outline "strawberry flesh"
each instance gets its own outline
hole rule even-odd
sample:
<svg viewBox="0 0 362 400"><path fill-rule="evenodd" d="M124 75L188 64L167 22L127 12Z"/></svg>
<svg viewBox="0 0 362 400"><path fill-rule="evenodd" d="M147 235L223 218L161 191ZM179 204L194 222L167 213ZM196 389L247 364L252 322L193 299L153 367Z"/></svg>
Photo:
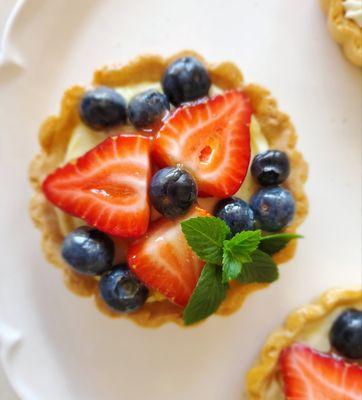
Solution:
<svg viewBox="0 0 362 400"><path fill-rule="evenodd" d="M56 206L67 213L84 220L90 225L111 235L122 237L140 237L147 231L150 217L150 208L148 200L147 189L150 177L150 141L145 137L132 135L126 136L110 136L97 146L76 160L59 168L45 179L42 188L47 199Z"/></svg>
<svg viewBox="0 0 362 400"><path fill-rule="evenodd" d="M186 105L175 110L160 130L155 139L153 149L153 157L160 166L174 166L181 164L194 175L199 187L199 191L202 195L220 198L226 198L236 193L242 184L247 172L250 160L250 135L249 128L252 110L248 99L242 91L235 90L226 92L204 101Z"/></svg>
<svg viewBox="0 0 362 400"><path fill-rule="evenodd" d="M304 345L297 343L285 349L282 353L280 359L280 366L286 399L291 400L362 400L362 367L356 364L352 364L336 356L316 351Z"/></svg>
<svg viewBox="0 0 362 400"><path fill-rule="evenodd" d="M136 276L148 287L161 293L172 302L181 307L186 306L199 278L204 262L199 259L189 246L186 241L182 232L180 222L186 219L199 216L205 216L210 215L205 211L197 207L181 219L173 220L162 218L154 223L144 237L132 244L128 250L128 264Z"/></svg>

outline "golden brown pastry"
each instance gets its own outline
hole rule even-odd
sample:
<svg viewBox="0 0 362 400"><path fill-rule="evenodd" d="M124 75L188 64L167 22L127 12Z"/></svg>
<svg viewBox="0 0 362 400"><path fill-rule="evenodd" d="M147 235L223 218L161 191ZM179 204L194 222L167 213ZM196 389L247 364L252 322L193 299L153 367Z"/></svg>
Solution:
<svg viewBox="0 0 362 400"><path fill-rule="evenodd" d="M326 353L330 351L329 334L331 327L338 316L345 310L352 308L362 310L362 291L359 289L341 289L335 288L327 291L318 299L312 303L301 307L290 313L285 322L284 326L278 329L270 335L262 349L259 357L247 375L247 399L252 400L281 400L285 399L282 388L282 384L280 374L280 357L284 350L298 343L309 347L314 350Z"/></svg>
<svg viewBox="0 0 362 400"><path fill-rule="evenodd" d="M200 60L206 65L213 85L220 91L232 89L242 89L249 98L253 110L253 114L257 120L270 148L280 149L288 154L291 166L291 173L285 185L295 198L296 210L292 223L287 227L286 232L295 232L306 216L308 207L304 186L307 176L307 165L300 153L296 148L297 136L295 129L289 117L279 109L276 101L267 90L255 84L245 84L240 70L231 62L224 62L217 64L207 63L197 52L185 51L168 58L155 55L147 55L141 56L122 66L117 65L105 67L95 71L92 85L97 86L101 85L122 89L124 94L131 88L158 84L167 66L174 60L183 56L190 55ZM76 154L79 149L74 135L81 122L78 113L79 102L87 88L80 86L74 86L66 91L63 97L59 115L47 118L42 125L39 133L40 151L31 163L29 175L34 192L30 205L30 214L36 226L40 229L42 236L42 247L48 261L60 268L66 285L70 290L79 295L93 297L100 310L113 318L120 315L106 306L99 294L97 277L84 276L75 272L67 266L61 255L61 247L65 236L82 222L58 210L47 200L42 191L42 183L48 174L71 158L68 153ZM156 327L171 321L182 325L182 309L155 292L142 308L125 316L145 327ZM227 315L236 311L251 292L264 288L267 284L254 283L241 285L231 281L231 287L225 300L217 311L218 315ZM274 259L279 263L287 261L293 257L296 245L294 240L284 249L275 255ZM120 254L128 242L117 241L116 245ZM97 136L92 136L95 146L99 141ZM126 125L128 131L133 129Z"/></svg>
<svg viewBox="0 0 362 400"><path fill-rule="evenodd" d="M327 24L330 32L335 41L340 44L345 55L352 63L358 66L362 66L362 3L358 0L321 0L322 7L327 16L328 20Z"/></svg>

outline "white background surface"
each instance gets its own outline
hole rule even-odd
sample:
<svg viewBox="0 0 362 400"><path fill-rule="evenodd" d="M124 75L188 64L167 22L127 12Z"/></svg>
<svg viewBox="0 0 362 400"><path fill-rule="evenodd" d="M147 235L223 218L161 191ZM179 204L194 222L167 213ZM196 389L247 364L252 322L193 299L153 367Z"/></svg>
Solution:
<svg viewBox="0 0 362 400"><path fill-rule="evenodd" d="M268 333L280 324L289 310L308 301L331 286L359 284L361 277L361 184L360 177L361 155L361 72L346 61L326 30L325 19L316 0L305 0L302 4L285 0L184 0L180 3L161 0L146 1L96 0L26 0L14 20L3 47L3 62L0 68L0 151L2 194L0 198L1 243L0 321L22 335L19 344L9 352L7 347L8 331L0 324L0 356L6 367L6 372L23 400L136 400L146 398L152 400L185 399L232 400L239 399L243 390L244 377ZM141 53L171 54L185 48L193 48L212 61L233 60L241 67L247 80L266 85L277 98L282 109L291 115L300 135L299 146L311 166L307 188L310 200L310 215L300 230L307 238L300 242L296 258L282 267L280 280L269 288L250 297L238 313L228 318L212 318L198 328L185 330L169 325L157 330L143 330L124 320L110 320L98 313L90 300L77 298L64 288L58 271L45 263L39 247L39 233L33 227L26 212L30 190L27 180L27 165L37 150L37 129L43 118L57 111L62 92L73 83L90 81L93 69L107 63L124 62ZM6 11L10 0L0 0L1 16Z"/></svg>
<svg viewBox="0 0 362 400"><path fill-rule="evenodd" d="M0 400L16 400L19 398L15 394L10 386L9 387L8 381L1 366L0 364ZM0 11L0 38L5 25L6 20L11 10L15 3L15 0L1 0ZM1 344L0 346L0 352L1 350Z"/></svg>

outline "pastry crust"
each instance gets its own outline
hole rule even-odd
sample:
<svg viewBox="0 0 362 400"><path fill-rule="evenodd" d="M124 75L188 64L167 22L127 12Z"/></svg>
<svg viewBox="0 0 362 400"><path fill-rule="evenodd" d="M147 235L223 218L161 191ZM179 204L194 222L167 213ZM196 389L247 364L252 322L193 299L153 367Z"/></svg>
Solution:
<svg viewBox="0 0 362 400"><path fill-rule="evenodd" d="M353 21L346 18L342 0L320 0L322 8L326 14L328 19L327 25L330 32L335 41L340 44L345 55L352 63L358 66L362 67L362 29Z"/></svg>
<svg viewBox="0 0 362 400"><path fill-rule="evenodd" d="M288 116L280 111L269 91L256 85L243 86L243 76L239 69L230 61L214 65L208 64L196 52L184 51L169 58L153 55L140 56L125 66L104 67L94 73L93 84L114 87L145 82L159 82L166 67L169 63L180 56L191 55L200 59L207 67L213 83L223 89L243 88L249 96L254 112L268 141L271 148L277 148L287 152L291 163L291 174L285 185L292 193L296 202L296 214L287 231L293 233L305 218L308 210L308 204L304 189L308 168L301 154L296 150L297 134ZM60 114L48 118L41 127L39 137L41 150L30 165L30 180L35 192L30 203L30 214L36 226L42 231L42 247L48 261L61 268L66 286L78 295L94 297L97 305L101 311L112 317L117 317L121 315L110 310L98 295L98 282L96 278L79 275L70 269L61 258L60 250L63 239L54 208L44 197L41 187L44 178L62 162L72 131L79 121L78 110L79 101L85 90L85 87L75 86L65 92L62 100ZM137 312L125 316L145 327L156 327L168 322L174 322L182 326L182 310L165 300L146 304ZM254 291L267 286L266 284L255 284L241 285L234 283L226 299L217 312L220 315L227 315L235 311L240 307L247 295ZM278 263L284 262L293 257L296 246L295 240L274 257Z"/></svg>
<svg viewBox="0 0 362 400"><path fill-rule="evenodd" d="M315 302L299 308L291 313L287 318L284 326L270 335L261 351L258 359L247 375L246 383L248 400L264 400L268 386L276 374L279 356L283 349L290 345L307 329L310 324L320 321L331 313L338 307L343 306L347 307L362 301L362 290L358 289L346 289L334 288L327 291Z"/></svg>

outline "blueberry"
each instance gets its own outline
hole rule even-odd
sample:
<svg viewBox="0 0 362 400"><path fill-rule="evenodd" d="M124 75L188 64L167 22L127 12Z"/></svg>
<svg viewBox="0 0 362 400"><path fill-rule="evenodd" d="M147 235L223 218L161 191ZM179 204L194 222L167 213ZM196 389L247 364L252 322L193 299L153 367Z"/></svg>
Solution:
<svg viewBox="0 0 362 400"><path fill-rule="evenodd" d="M253 230L255 225L254 212L246 202L240 199L235 197L230 197L232 198L224 199L217 203L214 214L217 217L222 219L229 227L233 235L239 232L247 230Z"/></svg>
<svg viewBox="0 0 362 400"><path fill-rule="evenodd" d="M255 217L261 229L272 232L280 230L289 224L293 218L295 211L295 203L293 197L289 191L281 187L273 187L271 188L265 188L261 189L256 193L253 196L251 200L251 208L253 209Z"/></svg>
<svg viewBox="0 0 362 400"><path fill-rule="evenodd" d="M124 313L134 312L143 306L148 296L148 290L146 286L138 280L130 270L126 264L121 264L116 266L101 277L99 284L100 294L107 305L114 310Z"/></svg>
<svg viewBox="0 0 362 400"><path fill-rule="evenodd" d="M186 213L194 204L197 198L197 186L195 181L191 175L186 171L178 167L174 168L169 167L160 170L153 176L150 187L150 200L155 209L167 217L177 217Z"/></svg>
<svg viewBox="0 0 362 400"><path fill-rule="evenodd" d="M131 123L138 129L142 129L147 128L158 122L162 120L162 119L170 108L170 105L166 96L163 94L153 89L150 89L133 97L130 101L127 111L128 117Z"/></svg>
<svg viewBox="0 0 362 400"><path fill-rule="evenodd" d="M162 85L164 93L166 94L171 103L177 106L184 102L192 101L208 95L209 90L211 83L210 78L206 69L200 61L193 57L184 57L174 61L174 62L167 67L162 79Z"/></svg>
<svg viewBox="0 0 362 400"><path fill-rule="evenodd" d="M81 100L79 109L80 117L86 125L95 130L101 130L111 128L126 122L127 118L126 113L126 103L123 97L113 89L101 86L86 92Z"/></svg>
<svg viewBox="0 0 362 400"><path fill-rule="evenodd" d="M362 311L355 309L347 309L335 320L332 326L329 339L332 347L345 357L356 360L358 359L362 359Z"/></svg>
<svg viewBox="0 0 362 400"><path fill-rule="evenodd" d="M83 226L70 233L64 240L62 247L62 255L66 262L78 273L89 275L98 275L112 268L115 251L114 243L106 234L93 228L87 226Z"/></svg>
<svg viewBox="0 0 362 400"><path fill-rule="evenodd" d="M277 150L268 150L255 156L252 162L251 169L251 173L254 178L260 185L265 186L274 186L279 184L285 181L289 175L290 169L289 160L287 154L281 151Z"/></svg>

